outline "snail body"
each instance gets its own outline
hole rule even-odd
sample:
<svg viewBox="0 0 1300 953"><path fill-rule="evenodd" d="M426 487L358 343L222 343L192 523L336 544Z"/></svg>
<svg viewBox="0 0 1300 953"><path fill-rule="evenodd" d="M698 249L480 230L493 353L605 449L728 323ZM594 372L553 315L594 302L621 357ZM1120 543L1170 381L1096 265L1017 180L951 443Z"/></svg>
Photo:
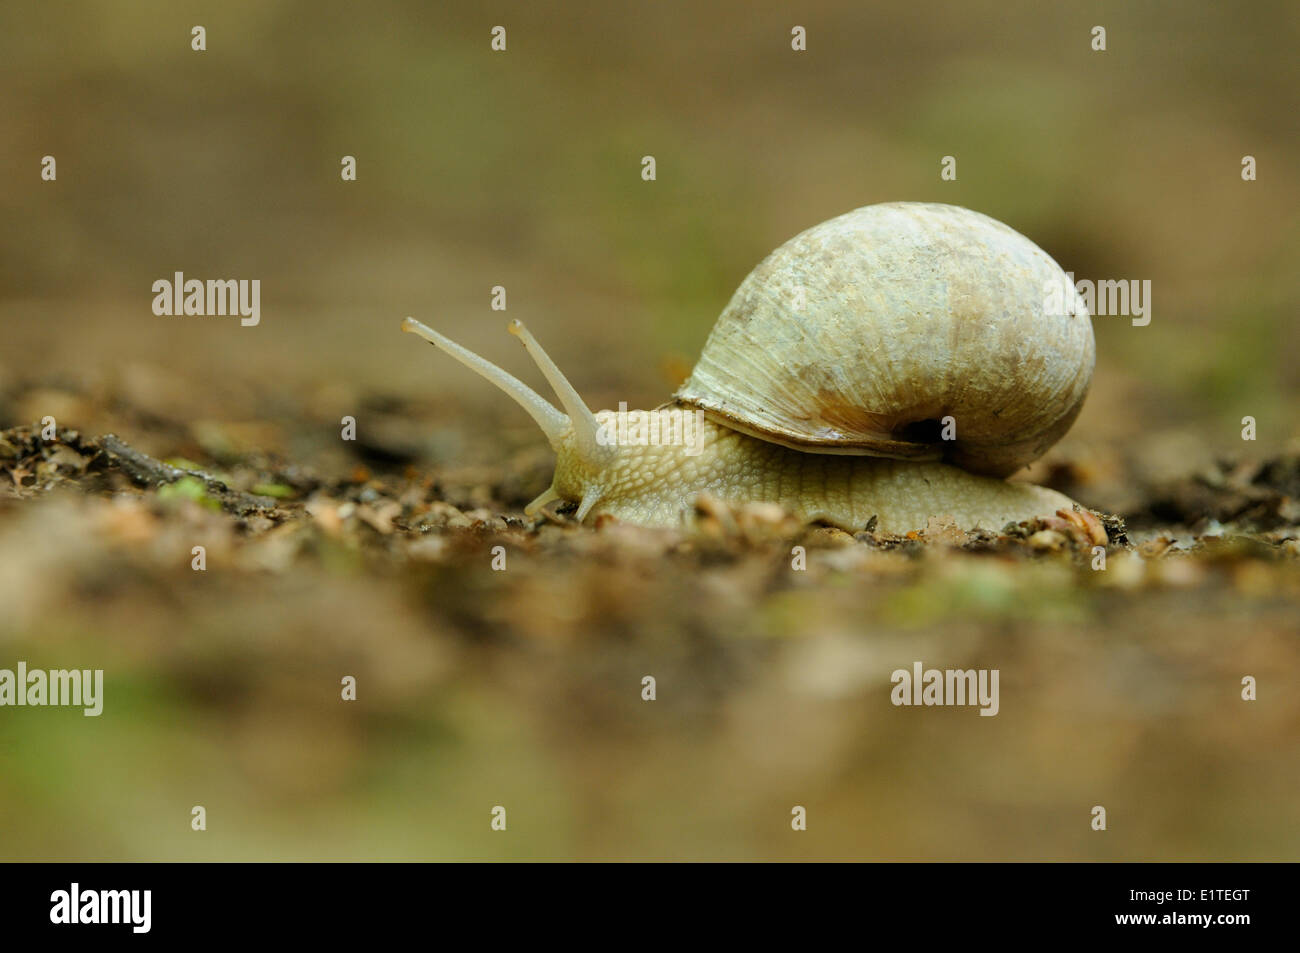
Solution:
<svg viewBox="0 0 1300 953"><path fill-rule="evenodd" d="M641 525L676 526L689 521L701 492L730 503L775 502L804 519L858 531L871 522L883 533L923 529L931 516L951 516L963 529L995 529L1074 505L1067 496L1045 488L1001 479L1038 457L1066 431L1079 412L1096 358L1090 319L1059 266L1027 238L991 218L954 206L893 202L855 210L807 230L774 251L744 280L719 318L691 375L666 407L633 413L659 440L613 440L623 422L615 411L592 412L520 322L510 325L556 392L564 414L508 373L408 317L403 325L504 389L533 416L558 454L553 485L525 510L530 514L556 500L576 502L578 521L603 513ZM1044 290L1051 281L1066 290L1060 315L1044 309Z"/></svg>
<svg viewBox="0 0 1300 953"><path fill-rule="evenodd" d="M690 454L683 453L684 442L619 447L617 460L601 472L602 492L591 514L608 514L626 522L651 526L679 526L690 514L693 502L702 492L730 504L761 502L777 503L804 521L826 523L853 532L871 524L877 532L900 535L925 528L930 515L951 516L960 527L999 530L1009 522L1017 522L1072 506L1070 498L1047 488L974 474L940 462L894 460L871 456L800 452L703 419ZM552 488L560 499L581 501L589 481L559 465ZM600 425L612 424L612 412L594 414ZM658 429L671 435L675 417Z"/></svg>

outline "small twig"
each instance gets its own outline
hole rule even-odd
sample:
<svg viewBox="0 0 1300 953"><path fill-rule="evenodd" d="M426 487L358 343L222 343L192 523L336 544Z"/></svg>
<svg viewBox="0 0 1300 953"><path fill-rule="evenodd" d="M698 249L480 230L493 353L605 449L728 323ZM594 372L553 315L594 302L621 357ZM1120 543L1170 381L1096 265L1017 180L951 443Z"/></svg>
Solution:
<svg viewBox="0 0 1300 953"><path fill-rule="evenodd" d="M113 464L121 468L137 483L152 486L169 485L187 476L202 480L207 492L225 508L241 516L251 513L277 510L279 503L273 499L233 490L217 477L202 470L175 467L141 452L113 434L105 434L95 442Z"/></svg>

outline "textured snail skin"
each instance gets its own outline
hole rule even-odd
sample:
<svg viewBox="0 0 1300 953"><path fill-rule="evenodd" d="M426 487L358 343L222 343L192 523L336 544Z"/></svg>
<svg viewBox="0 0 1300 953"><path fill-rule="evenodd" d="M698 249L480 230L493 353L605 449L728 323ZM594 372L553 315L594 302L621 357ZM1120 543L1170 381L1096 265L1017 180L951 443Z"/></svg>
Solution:
<svg viewBox="0 0 1300 953"><path fill-rule="evenodd" d="M696 497L703 492L729 503L764 502L780 504L807 522L821 521L851 531L861 531L874 516L876 532L899 535L924 529L931 516L951 516L962 529L1000 531L1007 523L1022 521L1072 507L1074 502L1062 494L1042 487L981 476L941 463L801 452L743 434L703 419L690 455L682 445L618 446L610 463L598 470L582 465L568 440L560 443L553 489L561 499L577 502L590 492L600 493L591 515L607 514L630 523L654 527L677 527L690 524ZM651 411L641 413L660 417L666 438L681 443L680 416ZM606 410L594 415L604 425L616 415Z"/></svg>

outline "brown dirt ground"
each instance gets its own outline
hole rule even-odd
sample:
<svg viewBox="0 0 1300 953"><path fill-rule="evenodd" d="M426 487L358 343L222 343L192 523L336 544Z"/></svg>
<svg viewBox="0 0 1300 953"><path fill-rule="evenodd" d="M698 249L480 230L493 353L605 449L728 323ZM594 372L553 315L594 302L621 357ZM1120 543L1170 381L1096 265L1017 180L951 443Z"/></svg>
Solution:
<svg viewBox="0 0 1300 953"><path fill-rule="evenodd" d="M54 764L75 763L80 787L28 768L0 781L4 799L33 819L4 849L7 857L82 856L87 841L104 857L495 857L1276 859L1295 858L1300 580L1300 455L1228 463L1154 482L1112 460L1055 458L1038 476L1085 501L1118 501L1104 571L1094 571L1087 529L1063 521L969 536L939 522L906 540L795 524L776 512L705 505L692 533L522 517L522 505L548 482L549 454L526 438L494 466L437 464L422 458L420 409L387 403L363 417L355 444L323 436L298 462L257 450L257 427L188 422L134 406L121 393L46 390L45 403L144 433L150 453L104 433L63 428L48 442L32 424L0 431L0 632L30 665L70 658L107 669L107 712L91 734L46 718L0 734L10 749L39 744ZM998 668L1003 686L999 718L978 718L973 710L893 708L888 675L918 660L933 668ZM220 835L196 842L186 828L190 803L207 803ZM508 805L511 839L491 839L488 810ZM809 807L809 831L792 840L788 817L794 804ZM338 684L349 673L359 679L358 701L340 702ZM1105 835L1088 827L1094 804L1110 812ZM1258 679L1259 701L1241 700L1243 676ZM807 571L791 571L794 545L806 547ZM193 546L206 547L206 572L191 569ZM645 675L657 681L655 702L640 697Z"/></svg>

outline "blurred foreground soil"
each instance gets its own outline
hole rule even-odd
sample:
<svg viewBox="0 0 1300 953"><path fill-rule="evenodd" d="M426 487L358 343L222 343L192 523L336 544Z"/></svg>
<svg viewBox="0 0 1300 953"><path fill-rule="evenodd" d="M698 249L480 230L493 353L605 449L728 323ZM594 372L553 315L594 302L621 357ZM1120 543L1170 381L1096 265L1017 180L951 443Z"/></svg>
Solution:
<svg viewBox="0 0 1300 953"><path fill-rule="evenodd" d="M1217 463L1185 473L1098 452L1077 460L1056 453L1033 475L1118 518L1100 572L1085 531L1043 525L969 537L939 522L905 540L798 525L769 510L707 510L692 533L523 518L521 506L549 482L551 458L543 442L520 431L494 465L462 466L440 441L452 439L418 406L375 400L358 419L358 441L340 441L337 426L282 407L280 424L189 423L121 393L49 388L5 393L0 406L58 408L57 439L42 440L39 422L0 431L0 660L105 670L105 714L93 720L74 710L10 709L0 721L0 807L7 822L0 857L33 859L682 858L1293 860L1300 856L1300 571L1300 454ZM934 668L998 668L1001 710L893 707L890 674L917 661ZM468 428L455 440L502 442L501 428ZM193 804L208 808L208 831L188 829ZM490 831L490 809L507 807L508 832ZM790 831L792 806L808 808L808 831ZM1107 808L1108 831L1091 831L1091 809ZM357 700L340 700L341 679L356 676ZM1258 680L1258 701L1241 700L1243 677ZM807 550L807 570L792 570L792 546ZM642 700L644 677L655 678L656 700ZM194 546L204 546L206 569L194 570Z"/></svg>

